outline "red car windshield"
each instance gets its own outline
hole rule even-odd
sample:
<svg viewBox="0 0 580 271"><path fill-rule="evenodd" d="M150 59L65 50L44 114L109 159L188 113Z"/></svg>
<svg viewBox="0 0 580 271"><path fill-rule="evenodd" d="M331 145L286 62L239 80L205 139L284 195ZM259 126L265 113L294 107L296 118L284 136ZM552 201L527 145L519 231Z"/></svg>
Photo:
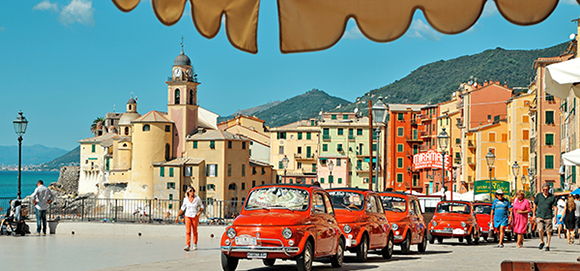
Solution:
<svg viewBox="0 0 580 271"><path fill-rule="evenodd" d="M477 214L485 214L490 215L491 213L491 205L474 205L474 213Z"/></svg>
<svg viewBox="0 0 580 271"><path fill-rule="evenodd" d="M309 192L302 189L283 187L267 187L253 190L248 197L245 207L246 210L261 209L285 209L303 211L308 209L309 205Z"/></svg>
<svg viewBox="0 0 580 271"><path fill-rule="evenodd" d="M407 202L405 198L392 196L381 196L382 204L383 202L383 207L385 211L398 212L405 212L407 208Z"/></svg>
<svg viewBox="0 0 580 271"><path fill-rule="evenodd" d="M342 209L355 210L359 211L363 210L364 206L365 199L363 194L347 191L328 191L331 198L333 207L336 209Z"/></svg>
<svg viewBox="0 0 580 271"><path fill-rule="evenodd" d="M436 213L455 213L466 214L470 214L471 210L470 206L468 204L459 202L441 202L437 207Z"/></svg>

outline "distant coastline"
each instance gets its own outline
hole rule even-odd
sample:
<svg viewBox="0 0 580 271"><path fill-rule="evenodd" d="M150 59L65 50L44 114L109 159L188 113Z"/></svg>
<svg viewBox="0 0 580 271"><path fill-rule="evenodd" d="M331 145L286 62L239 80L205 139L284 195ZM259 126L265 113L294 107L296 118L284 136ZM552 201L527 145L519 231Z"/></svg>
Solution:
<svg viewBox="0 0 580 271"><path fill-rule="evenodd" d="M48 168L44 168L37 166L22 166L20 171L31 172L58 172L61 170L59 169L54 168L52 169ZM6 166L0 165L0 172L11 172L18 171L18 166Z"/></svg>

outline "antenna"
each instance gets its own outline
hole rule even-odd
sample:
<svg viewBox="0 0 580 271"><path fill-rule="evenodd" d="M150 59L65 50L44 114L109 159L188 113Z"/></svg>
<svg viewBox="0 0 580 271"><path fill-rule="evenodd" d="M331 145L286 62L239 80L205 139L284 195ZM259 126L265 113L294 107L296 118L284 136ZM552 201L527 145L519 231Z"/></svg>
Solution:
<svg viewBox="0 0 580 271"><path fill-rule="evenodd" d="M114 103L113 105L113 113L117 112L116 111L116 107Z"/></svg>

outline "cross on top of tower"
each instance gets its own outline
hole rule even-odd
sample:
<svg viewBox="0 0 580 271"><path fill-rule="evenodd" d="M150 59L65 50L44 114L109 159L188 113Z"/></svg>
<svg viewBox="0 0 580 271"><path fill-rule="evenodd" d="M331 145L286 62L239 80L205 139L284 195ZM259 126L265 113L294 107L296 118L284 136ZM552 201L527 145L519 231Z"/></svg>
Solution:
<svg viewBox="0 0 580 271"><path fill-rule="evenodd" d="M181 54L185 54L184 53L183 46L184 48L183 44L183 41L184 39L182 35L181 40L181 44L180 42L181 48Z"/></svg>

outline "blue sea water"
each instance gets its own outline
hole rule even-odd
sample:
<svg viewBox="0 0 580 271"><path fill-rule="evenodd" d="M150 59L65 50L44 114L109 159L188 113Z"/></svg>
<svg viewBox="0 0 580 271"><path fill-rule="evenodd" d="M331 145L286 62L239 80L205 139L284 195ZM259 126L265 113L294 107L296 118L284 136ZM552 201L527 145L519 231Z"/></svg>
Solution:
<svg viewBox="0 0 580 271"><path fill-rule="evenodd" d="M21 194L22 198L32 194L36 188L36 184L38 180L42 180L47 187L51 183L58 181L59 173L58 171L54 172L35 172L21 171ZM0 171L0 197L7 197L16 198L18 189L18 171Z"/></svg>

